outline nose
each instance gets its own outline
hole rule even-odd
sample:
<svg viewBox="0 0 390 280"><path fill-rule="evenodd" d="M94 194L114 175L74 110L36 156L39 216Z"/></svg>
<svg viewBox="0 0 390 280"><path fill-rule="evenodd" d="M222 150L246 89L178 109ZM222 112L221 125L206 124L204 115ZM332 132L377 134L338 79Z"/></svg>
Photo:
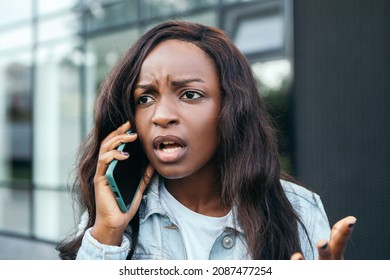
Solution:
<svg viewBox="0 0 390 280"><path fill-rule="evenodd" d="M161 98L157 104L155 104L155 110L152 119L152 123L157 126L165 128L179 123L179 114L177 110L177 106L173 103L175 102L169 98Z"/></svg>

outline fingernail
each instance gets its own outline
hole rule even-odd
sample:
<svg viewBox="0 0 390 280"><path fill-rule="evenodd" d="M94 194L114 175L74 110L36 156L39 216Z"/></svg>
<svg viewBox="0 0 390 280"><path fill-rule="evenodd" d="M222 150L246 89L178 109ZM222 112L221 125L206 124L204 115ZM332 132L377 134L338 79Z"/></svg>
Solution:
<svg viewBox="0 0 390 280"><path fill-rule="evenodd" d="M129 153L127 152L122 152L124 151L120 152L123 153L121 154L127 157L129 156Z"/></svg>
<svg viewBox="0 0 390 280"><path fill-rule="evenodd" d="M134 135L137 134L135 131L129 130L125 132L127 133L126 134L130 135Z"/></svg>
<svg viewBox="0 0 390 280"><path fill-rule="evenodd" d="M351 229L353 229L355 225L357 220L356 221L356 217L353 222L349 223L348 227Z"/></svg>

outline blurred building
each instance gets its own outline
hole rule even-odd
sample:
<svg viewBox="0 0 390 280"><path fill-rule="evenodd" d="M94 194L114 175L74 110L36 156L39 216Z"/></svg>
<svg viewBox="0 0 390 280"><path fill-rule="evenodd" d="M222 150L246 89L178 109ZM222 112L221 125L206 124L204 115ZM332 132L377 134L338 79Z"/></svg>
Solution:
<svg viewBox="0 0 390 280"><path fill-rule="evenodd" d="M195 0L16 0L0 2L0 232L27 238L56 242L67 236L77 222L78 208L74 208L68 190L72 183L78 148L91 126L94 101L100 84L113 66L139 35L155 24L168 19L183 19L218 27L225 30L251 62L261 93L280 132L279 138L282 165L322 196L331 223L348 214L358 216L358 225L346 257L358 259L373 259L390 258L388 240L390 211L389 176L389 104L389 56L389 2L364 0L327 1L281 0Z"/></svg>

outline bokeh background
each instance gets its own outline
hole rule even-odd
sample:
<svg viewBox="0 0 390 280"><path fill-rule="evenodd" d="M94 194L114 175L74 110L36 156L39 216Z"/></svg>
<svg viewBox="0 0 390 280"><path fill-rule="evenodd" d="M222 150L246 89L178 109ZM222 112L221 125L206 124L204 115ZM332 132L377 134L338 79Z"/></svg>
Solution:
<svg viewBox="0 0 390 280"><path fill-rule="evenodd" d="M390 109L390 0L332 0L324 1L302 0L254 0L250 1L228 0L58 0L1 0L0 5L0 259L56 258L55 244L71 233L78 220L78 209L73 204L68 190L73 181L73 171L79 145L91 127L93 105L100 84L113 66L139 35L152 26L167 19L182 19L218 27L226 31L251 63L262 95L266 102L278 132L282 167L322 197L331 225L346 215L354 215L359 219L346 253L347 259L390 259Z"/></svg>

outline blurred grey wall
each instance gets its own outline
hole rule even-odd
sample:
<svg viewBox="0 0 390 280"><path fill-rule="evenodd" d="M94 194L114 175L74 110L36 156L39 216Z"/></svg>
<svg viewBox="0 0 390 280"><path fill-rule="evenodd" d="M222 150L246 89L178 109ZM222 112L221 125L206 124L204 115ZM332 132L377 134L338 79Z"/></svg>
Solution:
<svg viewBox="0 0 390 280"><path fill-rule="evenodd" d="M331 224L346 215L355 215L358 221L346 254L347 259L390 259L390 83L390 1L382 0L346 0L316 1L294 0L294 12L295 84L291 94L294 138L293 144L295 172L298 178L320 194L328 214Z"/></svg>

